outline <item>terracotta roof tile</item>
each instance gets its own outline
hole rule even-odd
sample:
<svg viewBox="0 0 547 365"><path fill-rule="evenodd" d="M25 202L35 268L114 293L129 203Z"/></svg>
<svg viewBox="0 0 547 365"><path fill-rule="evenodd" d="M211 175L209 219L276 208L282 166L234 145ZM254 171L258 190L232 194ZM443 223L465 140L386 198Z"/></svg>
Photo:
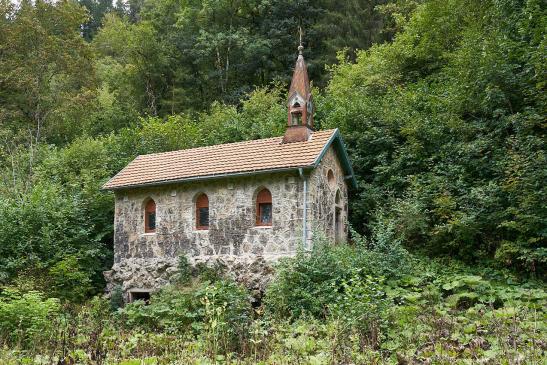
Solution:
<svg viewBox="0 0 547 365"><path fill-rule="evenodd" d="M299 55L296 62L291 83L289 90L289 98L295 92L299 92L300 96L308 100L310 93L310 83L308 77L307 68L306 64L302 55Z"/></svg>
<svg viewBox="0 0 547 365"><path fill-rule="evenodd" d="M116 189L181 181L188 179L211 177L222 175L241 174L269 170L274 170L312 166L320 155L323 148L337 130L314 131L310 139L304 142L282 143L283 136L278 137L211 146L155 154L141 155L136 158L103 186L104 189Z"/></svg>

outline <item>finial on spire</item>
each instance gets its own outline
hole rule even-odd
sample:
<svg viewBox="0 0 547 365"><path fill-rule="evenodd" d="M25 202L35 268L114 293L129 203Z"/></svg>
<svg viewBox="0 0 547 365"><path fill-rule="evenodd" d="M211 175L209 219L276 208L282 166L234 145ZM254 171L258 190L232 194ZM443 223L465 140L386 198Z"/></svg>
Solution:
<svg viewBox="0 0 547 365"><path fill-rule="evenodd" d="M303 54L303 50L304 48L302 44L302 34L303 34L301 26L299 26L299 45L298 47L299 55L301 55Z"/></svg>

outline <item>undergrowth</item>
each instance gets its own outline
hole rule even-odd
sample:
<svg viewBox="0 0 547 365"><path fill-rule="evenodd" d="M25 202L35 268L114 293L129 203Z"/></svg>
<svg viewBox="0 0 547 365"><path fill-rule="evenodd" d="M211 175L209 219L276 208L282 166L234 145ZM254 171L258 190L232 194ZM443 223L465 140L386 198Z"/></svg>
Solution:
<svg viewBox="0 0 547 365"><path fill-rule="evenodd" d="M192 269L182 260L178 279L152 296L149 306L138 301L117 309L107 300L97 297L82 305L65 304L39 293L4 288L0 295L0 360L6 364L33 363L147 364L367 364L393 363L472 364L540 364L546 361L547 336L545 307L547 299L543 283L521 280L509 273L493 269L474 269L450 260L435 260L411 255L396 243L390 246L382 243L378 235L371 242L358 237L354 245L332 245L317 239L313 250L282 261L260 307L252 308L248 291L211 268Z"/></svg>

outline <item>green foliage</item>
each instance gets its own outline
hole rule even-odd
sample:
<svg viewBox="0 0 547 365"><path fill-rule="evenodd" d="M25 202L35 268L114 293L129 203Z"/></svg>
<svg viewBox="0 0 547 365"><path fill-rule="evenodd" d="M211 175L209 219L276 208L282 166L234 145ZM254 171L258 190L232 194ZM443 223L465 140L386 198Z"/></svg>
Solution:
<svg viewBox="0 0 547 365"><path fill-rule="evenodd" d="M393 42L374 46L359 53L355 63L348 62L340 53L340 64L332 68L332 79L320 101L321 126L340 127L346 140L359 182L359 191L352 203L352 221L359 232L370 232L375 223L386 218L394 222L398 233L408 248L423 250L432 255L448 255L471 261L494 257L497 263L542 276L545 268L545 231L547 213L545 206L547 192L543 183L546 178L544 128L545 101L542 78L546 68L536 61L545 56L544 39L538 35L545 27L545 8L539 1L488 1L479 3L465 0L439 1L424 1L407 17L398 18L400 30Z"/></svg>
<svg viewBox="0 0 547 365"><path fill-rule="evenodd" d="M506 359L511 362L520 357L532 362L540 356L534 341L545 329L539 323L547 298L544 290L532 282L525 283L516 283L512 275L491 270L472 269L446 260L438 262L421 258L415 262L414 274L388 283L386 290L389 299L398 304L390 309L388 333L381 347L397 354L396 359L441 358L445 357L458 358ZM435 346L431 345L419 346L421 342L435 343L446 339L453 341L453 345ZM512 344L507 340L510 336L515 339ZM515 333L514 337L508 335L511 331Z"/></svg>
<svg viewBox="0 0 547 365"><path fill-rule="evenodd" d="M130 328L140 328L148 330L163 331L167 333L184 334L193 333L202 336L216 348L221 347L226 351L238 346L238 341L244 336L250 322L251 316L250 300L248 292L230 280L219 280L214 282L206 281L193 282L191 286L168 286L152 296L148 306L140 300L127 305L119 312L124 323Z"/></svg>
<svg viewBox="0 0 547 365"><path fill-rule="evenodd" d="M370 347L377 348L381 342L381 337L387 328L387 310L390 304L387 298L383 288L372 276L368 275L364 277L359 273L362 270L356 269L347 281L342 282L339 289L336 290L338 294L335 301L329 307L330 315L340 327L339 331L341 336L351 336L352 332L356 332L362 343Z"/></svg>
<svg viewBox="0 0 547 365"><path fill-rule="evenodd" d="M75 303L81 302L88 298L89 294L93 291L92 282L89 273L81 265L78 261L78 258L74 256L68 256L54 264L48 271L51 283L51 292L52 296Z"/></svg>
<svg viewBox="0 0 547 365"><path fill-rule="evenodd" d="M202 114L200 118L201 135L205 137L205 144L207 145L279 136L283 133L286 123L287 113L284 103L284 91L280 84L276 84L269 88L259 88L248 94L242 102L242 106L240 111L234 107L213 103L210 113Z"/></svg>
<svg viewBox="0 0 547 365"><path fill-rule="evenodd" d="M11 168L5 165L2 170L8 177L0 187L0 191L3 197L0 201L4 218L0 223L1 258L0 281L5 283L16 278L24 278L27 287L40 290L44 287L52 287L56 295L62 298L80 301L87 298L87 294L102 290L104 283L102 272L110 266L111 253L107 248L112 238L113 196L98 190L112 172L112 161L103 142L86 138L76 140L65 148L42 147L35 152L20 149L15 158L21 162Z"/></svg>
<svg viewBox="0 0 547 365"><path fill-rule="evenodd" d="M123 307L124 304L123 291L122 287L120 285L116 285L112 290L110 296L110 310L115 311Z"/></svg>
<svg viewBox="0 0 547 365"><path fill-rule="evenodd" d="M213 358L241 348L246 337L251 321L251 314L250 297L248 292L232 281L223 279L212 282L198 279L190 283L179 283L174 286L169 286L152 295L150 302L147 306L143 301L136 301L127 305L119 311L119 316L125 327L133 330L137 329L177 335L192 339L192 334L203 341L203 345L207 350L207 354Z"/></svg>
<svg viewBox="0 0 547 365"><path fill-rule="evenodd" d="M180 255L179 258L177 267L178 271L177 282L181 284L188 284L190 281L192 277L192 267L188 260L188 258L184 255Z"/></svg>
<svg viewBox="0 0 547 365"><path fill-rule="evenodd" d="M70 196L64 195L58 185L38 185L21 201L10 199L0 200L0 206L3 213L3 218L0 222L0 267L2 278L6 280L13 277L20 271L35 268L39 270L50 268L69 255L77 256L82 268L93 271L99 266L105 254L100 243L92 234L92 225L87 218L87 213L83 208L77 196Z"/></svg>
<svg viewBox="0 0 547 365"><path fill-rule="evenodd" d="M70 1L64 2L40 1L35 3L23 2L16 10L9 6L0 6L0 16L4 21L0 22L1 43L0 66L0 125L15 132L7 143L25 143L31 146L45 139L62 143L81 133L80 127L86 114L85 109L90 106L90 93L87 88L92 85L93 74L90 50L81 36L80 26L86 19L85 11L76 3Z"/></svg>
<svg viewBox="0 0 547 365"><path fill-rule="evenodd" d="M275 278L268 288L265 298L266 307L274 317L295 318L308 314L318 318L326 318L329 305L338 303L341 294L353 287L347 283L359 283L359 278L366 281L369 276L375 277L377 281L396 278L409 271L410 263L408 254L395 241L392 246L381 241L373 240L368 248L361 239L356 246L340 245L333 245L325 241L316 239L311 252L299 252L295 258L290 258L282 261L277 270ZM364 288L352 288L357 291Z"/></svg>
<svg viewBox="0 0 547 365"><path fill-rule="evenodd" d="M545 359L545 345L542 341L547 331L544 320L547 296L541 284L528 281L516 283L512 274L489 269L471 268L454 261L435 261L422 257L412 257L413 266L405 276L380 281L376 276L363 275L360 268L352 268L345 279L329 289L334 293L332 302L327 304L326 317L319 319L306 316L291 320L260 315L259 309L252 318L247 292L230 281L203 282L196 278L186 287L170 286L153 295L149 306L138 300L115 313L111 311L108 301L97 297L82 305L61 310L57 299L47 299L35 292L23 293L5 289L0 301L0 333L0 341L7 345L0 349L0 356L8 363L26 362L30 359L40 359L46 362L54 358L88 364L100 359L106 363L171 363L177 361L187 363L268 364L291 363L351 363L358 364L415 362L466 363L481 362L504 363L543 363ZM463 294L474 301L459 301L460 305L454 305L453 294Z"/></svg>
<svg viewBox="0 0 547 365"><path fill-rule="evenodd" d="M87 221L93 232L90 238L98 240L105 244L111 241L113 233L112 219L113 213L113 195L100 191L102 184L106 182L117 169L116 160L105 141L86 138L78 138L63 149L48 149L45 158L36 166L33 178L37 181L47 184L55 183L60 186L64 195L73 197L86 215Z"/></svg>
<svg viewBox="0 0 547 365"><path fill-rule="evenodd" d="M151 62L153 71L162 70L164 74L150 82L145 89L144 85L134 88L153 96L157 105L157 112L161 115L192 109L203 110L214 101L235 104L247 93L257 86L265 86L275 80L288 81L296 54L298 27L302 26L305 31L306 54L311 63L310 70L313 80L322 81L324 63L334 63L336 50L346 47L357 49L367 48L373 41L382 40L380 23L382 16L373 10L378 1L355 1L348 3L333 1L304 1L296 2L255 0L243 2L219 1L213 2L180 2L171 0L145 1L139 14L141 21L136 24L126 24L131 33L138 33L141 27L148 27L155 38L152 46L158 53L149 59L145 58L147 47L139 46L145 50L129 62L124 61L128 69L135 69L140 79L146 79L159 74L151 72L140 73L140 63ZM100 39L102 33L114 32L107 23L95 38ZM127 37L126 43L133 45L132 37ZM162 63L155 63L161 57Z"/></svg>
<svg viewBox="0 0 547 365"><path fill-rule="evenodd" d="M87 9L89 17L88 21L83 24L83 36L88 42L92 39L100 27L102 23L103 18L105 14L112 11L114 7L113 4L113 0L78 0L78 3Z"/></svg>
<svg viewBox="0 0 547 365"><path fill-rule="evenodd" d="M35 291L31 291L26 293L22 293L14 289L4 289L0 294L0 342L6 341L9 343L16 343L24 347L46 343L52 333L55 329L55 324L54 319L61 315L61 307L58 300L54 298L45 298L43 294Z"/></svg>

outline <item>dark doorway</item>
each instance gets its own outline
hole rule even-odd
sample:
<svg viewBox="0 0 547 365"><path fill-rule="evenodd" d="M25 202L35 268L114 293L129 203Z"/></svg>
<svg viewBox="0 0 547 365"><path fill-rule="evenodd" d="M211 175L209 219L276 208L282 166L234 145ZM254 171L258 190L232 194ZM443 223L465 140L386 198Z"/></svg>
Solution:
<svg viewBox="0 0 547 365"><path fill-rule="evenodd" d="M138 301L139 300L144 301L147 306L150 302L150 291L140 290L138 291L130 291L130 302Z"/></svg>

